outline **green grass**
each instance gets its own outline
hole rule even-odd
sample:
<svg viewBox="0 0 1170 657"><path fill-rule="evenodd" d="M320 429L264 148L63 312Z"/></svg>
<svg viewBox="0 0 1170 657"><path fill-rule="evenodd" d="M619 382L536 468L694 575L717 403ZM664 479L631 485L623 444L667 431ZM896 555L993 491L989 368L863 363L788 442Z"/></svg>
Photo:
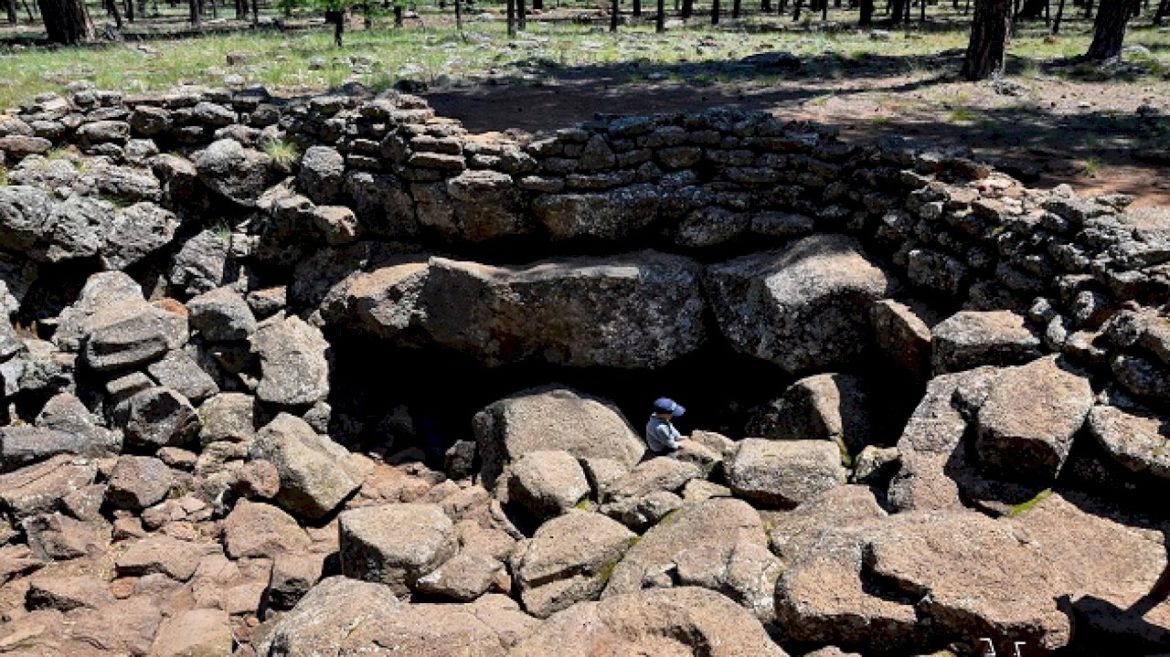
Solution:
<svg viewBox="0 0 1170 657"><path fill-rule="evenodd" d="M1052 489L1045 489L1032 498L1024 502L1012 506L1009 513L1009 517L1017 517L1025 513L1033 508L1052 494Z"/></svg>
<svg viewBox="0 0 1170 657"><path fill-rule="evenodd" d="M300 155L299 148L293 143L284 141L279 139L265 141L262 146L263 152L269 156L277 166L287 169L296 163Z"/></svg>
<svg viewBox="0 0 1170 657"><path fill-rule="evenodd" d="M973 122L976 118L976 112L970 107L965 105L961 105L951 109L947 114L948 121L955 122Z"/></svg>
<svg viewBox="0 0 1170 657"><path fill-rule="evenodd" d="M1089 158L1084 163L1084 173L1090 177L1095 177L1101 170L1103 165L1101 161L1095 158Z"/></svg>

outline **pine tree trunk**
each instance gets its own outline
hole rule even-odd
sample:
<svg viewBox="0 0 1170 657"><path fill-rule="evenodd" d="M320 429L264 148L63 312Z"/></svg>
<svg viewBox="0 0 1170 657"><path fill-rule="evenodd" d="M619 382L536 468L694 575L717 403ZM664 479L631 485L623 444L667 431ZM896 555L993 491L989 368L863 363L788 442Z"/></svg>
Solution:
<svg viewBox="0 0 1170 657"><path fill-rule="evenodd" d="M641 17L642 11L641 0L632 0L632 15L636 17Z"/></svg>
<svg viewBox="0 0 1170 657"><path fill-rule="evenodd" d="M201 4L200 0L189 0L190 16L190 22L192 26L197 28L201 26L201 22L202 18L201 13Z"/></svg>
<svg viewBox="0 0 1170 657"><path fill-rule="evenodd" d="M463 30L462 19L462 0L454 0L454 7L457 29L461 34Z"/></svg>
<svg viewBox="0 0 1170 657"><path fill-rule="evenodd" d="M515 0L506 0L506 23L507 35L510 37L514 37L516 33L515 24Z"/></svg>
<svg viewBox="0 0 1170 657"><path fill-rule="evenodd" d="M259 21L259 11L258 0L251 0L251 13L252 25L258 25Z"/></svg>
<svg viewBox="0 0 1170 657"><path fill-rule="evenodd" d="M927 16L927 4L926 0L920 0L920 22L925 24Z"/></svg>
<svg viewBox="0 0 1170 657"><path fill-rule="evenodd" d="M712 0L711 21L711 25L718 25L720 17L720 11L719 0Z"/></svg>
<svg viewBox="0 0 1170 657"><path fill-rule="evenodd" d="M965 78L972 81L986 79L1003 68L1010 21L1010 0L977 0L969 43L961 74Z"/></svg>
<svg viewBox="0 0 1170 657"><path fill-rule="evenodd" d="M1094 26L1094 38L1086 54L1087 58L1098 61L1110 59L1120 56L1127 24L1130 14L1131 6L1128 0L1101 0Z"/></svg>
<svg viewBox="0 0 1170 657"><path fill-rule="evenodd" d="M868 27L872 25L872 17L874 10L874 0L861 0L860 5L860 11L859 26L864 27Z"/></svg>
<svg viewBox="0 0 1170 657"><path fill-rule="evenodd" d="M657 14L655 24L657 33L665 33L665 0L657 0Z"/></svg>
<svg viewBox="0 0 1170 657"><path fill-rule="evenodd" d="M519 31L526 31L526 5L525 0L516 0L517 10L517 26Z"/></svg>
<svg viewBox="0 0 1170 657"><path fill-rule="evenodd" d="M1161 0L1152 22L1156 25L1161 25L1166 16L1170 15L1170 0Z"/></svg>
<svg viewBox="0 0 1170 657"><path fill-rule="evenodd" d="M38 5L46 30L49 41L61 44L75 44L94 39L94 28L82 0L38 0Z"/></svg>
<svg viewBox="0 0 1170 657"><path fill-rule="evenodd" d="M125 0L126 6L126 15L127 21L132 23L136 20L135 9L135 4L134 0Z"/></svg>
<svg viewBox="0 0 1170 657"><path fill-rule="evenodd" d="M741 15L742 9L742 0L733 0L733 6L732 13L733 19L739 19Z"/></svg>
<svg viewBox="0 0 1170 657"><path fill-rule="evenodd" d="M693 0L682 0L681 16L684 20L690 18L693 14Z"/></svg>
<svg viewBox="0 0 1170 657"><path fill-rule="evenodd" d="M532 9L535 10L543 11L544 7L543 0L533 0Z"/></svg>
<svg viewBox="0 0 1170 657"><path fill-rule="evenodd" d="M771 0L761 0L761 12L766 14L772 12L772 4Z"/></svg>
<svg viewBox="0 0 1170 657"><path fill-rule="evenodd" d="M119 0L105 0L107 12L114 17L116 26L120 31L123 27L123 23L121 13L118 4Z"/></svg>
<svg viewBox="0 0 1170 657"><path fill-rule="evenodd" d="M15 25L18 21L18 15L17 11L16 0L5 0L5 6L8 23Z"/></svg>
<svg viewBox="0 0 1170 657"><path fill-rule="evenodd" d="M618 28L620 7L619 0L612 0L610 22L610 32L616 33Z"/></svg>
<svg viewBox="0 0 1170 657"><path fill-rule="evenodd" d="M1052 25L1052 34L1055 35L1059 34L1060 27L1063 16L1065 4L1065 0L1059 0L1056 15Z"/></svg>
<svg viewBox="0 0 1170 657"><path fill-rule="evenodd" d="M793 16L793 21L799 23L803 0L794 0L794 4L795 6Z"/></svg>
<svg viewBox="0 0 1170 657"><path fill-rule="evenodd" d="M905 11L905 6L909 4L909 0L890 0L887 6L888 6L890 17L890 22L895 25L901 21Z"/></svg>
<svg viewBox="0 0 1170 657"><path fill-rule="evenodd" d="M821 7L822 17L822 21L827 21L829 4L828 0L821 0L822 4Z"/></svg>

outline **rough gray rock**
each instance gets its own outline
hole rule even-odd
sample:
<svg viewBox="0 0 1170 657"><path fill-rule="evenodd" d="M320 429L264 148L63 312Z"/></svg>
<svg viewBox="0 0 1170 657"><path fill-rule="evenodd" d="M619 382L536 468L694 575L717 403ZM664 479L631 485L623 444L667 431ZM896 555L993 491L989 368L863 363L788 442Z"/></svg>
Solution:
<svg viewBox="0 0 1170 657"><path fill-rule="evenodd" d="M243 297L230 287L221 287L199 295L187 302L190 327L199 332L201 338L210 342L229 342L249 339L256 331L257 323L250 307Z"/></svg>
<svg viewBox="0 0 1170 657"><path fill-rule="evenodd" d="M103 265L110 269L124 269L159 251L171 243L180 224L179 218L173 213L150 202L140 202L116 211L105 235L105 244L102 250Z"/></svg>
<svg viewBox="0 0 1170 657"><path fill-rule="evenodd" d="M155 449L168 446L184 447L193 443L200 432L200 422L195 410L184 396L173 390L163 387L155 387L135 394L124 402L124 431L126 444L131 447Z"/></svg>
<svg viewBox="0 0 1170 657"><path fill-rule="evenodd" d="M550 387L528 390L495 402L475 415L473 425L482 465L481 474L490 487L508 463L530 452L558 449L568 452L578 459L601 458L611 459L631 469L646 451L643 442L611 403L567 388Z"/></svg>
<svg viewBox="0 0 1170 657"><path fill-rule="evenodd" d="M672 572L682 585L697 584L722 592L762 617L770 616L774 585L779 572L779 563L767 550L767 539L759 513L742 500L715 498L687 506L668 516L644 534L613 570L602 598L631 593L650 586L672 586Z"/></svg>
<svg viewBox="0 0 1170 657"><path fill-rule="evenodd" d="M840 447L834 443L817 440L801 440L775 441L759 439L746 439L739 442L738 448L727 470L727 483L736 495L763 505L778 507L793 507L827 490L845 483L846 473L841 463Z"/></svg>
<svg viewBox="0 0 1170 657"><path fill-rule="evenodd" d="M872 421L865 383L859 376L844 374L819 374L799 380L791 385L782 396L757 409L749 420L746 431L751 436L782 440L832 440L852 454L858 454L872 439Z"/></svg>
<svg viewBox="0 0 1170 657"><path fill-rule="evenodd" d="M635 185L609 191L590 194L567 194L545 195L537 198L533 204L533 211L536 217L545 227L553 240L559 241L583 238L598 240L618 240L650 226L657 220L660 197L658 190L649 185Z"/></svg>
<svg viewBox="0 0 1170 657"><path fill-rule="evenodd" d="M502 581L507 582L508 576L503 563L489 555L461 552L429 574L418 579L415 586L418 591L425 594L462 602L471 602L493 589L508 590L500 585Z"/></svg>
<svg viewBox="0 0 1170 657"><path fill-rule="evenodd" d="M91 329L89 324L95 313L125 302L143 302L142 289L131 277L120 271L98 273L89 277L74 303L62 311L58 318L58 325L53 337L53 342L62 349L73 352L81 351L83 342Z"/></svg>
<svg viewBox="0 0 1170 657"><path fill-rule="evenodd" d="M259 399L271 403L290 406L311 404L325 399L329 393L329 365L328 354L331 348L319 330L295 316L284 318L275 318L262 323L256 331L255 346L261 360L261 378L256 393Z"/></svg>
<svg viewBox="0 0 1170 657"><path fill-rule="evenodd" d="M29 426L7 426L0 429L0 472L7 472L40 461L59 454L71 454L89 457L95 457L107 454L114 445L95 439L94 435Z"/></svg>
<svg viewBox="0 0 1170 657"><path fill-rule="evenodd" d="M269 460L279 472L280 489L273 501L295 516L312 521L319 520L333 511L359 487L363 478L351 460L349 452L327 437L318 435L305 421L284 412L258 432L250 448L251 457Z"/></svg>
<svg viewBox="0 0 1170 657"><path fill-rule="evenodd" d="M0 237L0 247L23 254L36 261L54 263L97 255L103 245L104 231L115 211L111 203L95 198L73 195L62 201L55 201L45 191L32 187L14 185L0 187L0 227L4 228Z"/></svg>
<svg viewBox="0 0 1170 657"><path fill-rule="evenodd" d="M299 186L314 203L326 205L338 202L344 186L345 163L342 155L335 149L324 146L310 146L305 152L302 158L300 171L297 180Z"/></svg>
<svg viewBox="0 0 1170 657"><path fill-rule="evenodd" d="M343 574L358 579L385 584L397 595L408 594L418 579L434 570L454 555L457 549L454 525L438 505L410 503L359 508L343 512L339 517L341 568Z"/></svg>
<svg viewBox="0 0 1170 657"><path fill-rule="evenodd" d="M508 501L526 509L536 518L543 520L563 513L574 506L590 493L590 486L581 467L574 456L563 450L553 451L535 451L525 453L510 466L508 478Z"/></svg>
<svg viewBox="0 0 1170 657"><path fill-rule="evenodd" d="M100 144L109 143L124 143L130 136L130 125L124 121L102 120L83 124L77 130L77 135L82 146L87 148L91 148Z"/></svg>
<svg viewBox="0 0 1170 657"><path fill-rule="evenodd" d="M211 143L194 161L199 178L207 187L233 202L246 207L254 207L261 194L276 181L279 175L271 165L271 158L262 152L246 148L238 142L230 139L222 139Z"/></svg>
<svg viewBox="0 0 1170 657"><path fill-rule="evenodd" d="M522 543L514 555L512 566L526 612L543 619L582 600L596 599L606 585L608 576L635 540L636 535L617 522L599 514L575 510L541 525L531 540Z"/></svg>
<svg viewBox="0 0 1170 657"><path fill-rule="evenodd" d="M1038 357L1040 342L1025 325L1023 316L1008 310L996 311L961 311L935 325L932 330L932 342L933 346L932 365L935 374L961 371L985 365L999 366L1020 364Z"/></svg>
<svg viewBox="0 0 1170 657"><path fill-rule="evenodd" d="M437 185L426 188L430 193L418 194L423 189L417 184L414 188L419 207L418 218L420 225L433 229L448 239L478 242L504 237L530 234L533 230L532 221L524 211L523 199L511 176L497 171L485 170L468 170L448 180L441 187Z"/></svg>
<svg viewBox="0 0 1170 657"><path fill-rule="evenodd" d="M818 235L799 240L780 250L751 255L707 267L706 284L722 334L736 350L775 363L791 373L846 364L863 353L873 340L872 331L867 318L871 304L889 292L892 284L886 274L866 258L857 240L840 235Z"/></svg>
<svg viewBox="0 0 1170 657"><path fill-rule="evenodd" d="M745 654L763 657L785 657L786 653L770 639L758 621L725 597L715 592L696 587L685 587L671 590L650 590L608 597L598 602L588 602L560 612L541 625L509 653L512 657L533 657L560 654L576 657L597 654L630 655L687 655L702 654L711 657L737 657Z"/></svg>
<svg viewBox="0 0 1170 657"><path fill-rule="evenodd" d="M771 550L787 565L804 556L825 530L845 527L884 518L888 515L878 504L872 492L865 486L847 485L833 488L804 502L791 511L773 517L770 522L769 537Z"/></svg>
<svg viewBox="0 0 1170 657"><path fill-rule="evenodd" d="M250 443L255 435L255 398L250 395L242 393L227 392L216 395L206 401L199 407L198 412L201 424L200 441L202 445L222 441Z"/></svg>
<svg viewBox="0 0 1170 657"><path fill-rule="evenodd" d="M232 273L229 267L229 250L231 237L218 230L205 229L186 241L173 256L168 278L171 283L189 295L195 295L210 291L232 280Z"/></svg>
<svg viewBox="0 0 1170 657"><path fill-rule="evenodd" d="M1074 434L1079 431L1093 403L1093 392L1088 379L1062 368L1054 356L1036 360L1026 365L1006 369L993 382L988 396L977 414L975 450L983 464L1013 478L1044 483L1054 480L1059 473L1072 446Z"/></svg>
<svg viewBox="0 0 1170 657"><path fill-rule="evenodd" d="M122 576L142 576L159 573L179 581L188 581L195 573L205 549L195 543L179 540L164 534L157 534L141 540L130 546L117 560L115 565L117 573Z"/></svg>
<svg viewBox="0 0 1170 657"><path fill-rule="evenodd" d="M99 371L108 371L140 365L156 360L170 350L181 348L187 339L187 320L185 316L139 300L122 302L97 309L86 322L87 335L82 350L82 358L90 368Z"/></svg>
<svg viewBox="0 0 1170 657"><path fill-rule="evenodd" d="M94 483L98 468L93 461L70 455L58 455L40 463L22 468L13 472L0 475L0 502L14 520L18 520L41 513L47 513L59 508L65 498Z"/></svg>
<svg viewBox="0 0 1170 657"><path fill-rule="evenodd" d="M870 317L878 348L885 358L914 380L924 382L931 376L932 339L931 327L936 321L932 314L920 304L909 304L887 298L872 305Z"/></svg>

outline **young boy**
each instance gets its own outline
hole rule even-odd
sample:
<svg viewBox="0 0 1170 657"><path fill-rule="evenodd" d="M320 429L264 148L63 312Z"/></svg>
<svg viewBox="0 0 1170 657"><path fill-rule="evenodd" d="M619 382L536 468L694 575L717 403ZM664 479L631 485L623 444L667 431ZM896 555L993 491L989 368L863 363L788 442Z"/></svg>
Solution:
<svg viewBox="0 0 1170 657"><path fill-rule="evenodd" d="M645 437L649 450L656 455L671 455L679 448L679 441L684 439L679 432L671 423L672 417L681 416L685 413L685 408L671 399L663 397L658 399L654 403L654 411L647 424Z"/></svg>

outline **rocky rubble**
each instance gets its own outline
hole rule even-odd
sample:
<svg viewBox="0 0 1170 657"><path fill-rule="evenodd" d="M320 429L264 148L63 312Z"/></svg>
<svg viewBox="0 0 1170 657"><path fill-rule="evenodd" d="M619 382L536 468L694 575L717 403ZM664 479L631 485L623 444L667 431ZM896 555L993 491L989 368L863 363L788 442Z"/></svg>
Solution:
<svg viewBox="0 0 1170 657"><path fill-rule="evenodd" d="M10 183L0 193L0 652L11 654L274 657L373 654L448 655L976 655L991 641L998 651L1151 654L1170 640L1170 606L1158 595L1170 521L1156 503L1170 479L1170 215L1163 209L1131 210L1122 195L1081 198L1065 187L1040 192L963 158L842 144L820 128L732 110L652 117L606 117L524 144L499 135L472 135L410 95L276 99L261 90L180 89L158 97L127 97L80 86L65 97L47 95L7 116L0 150ZM639 431L645 399L677 387L695 393L689 437L671 458L649 455ZM758 393L729 409L708 409L759 371ZM270 144L301 152L293 163L272 159Z"/></svg>

